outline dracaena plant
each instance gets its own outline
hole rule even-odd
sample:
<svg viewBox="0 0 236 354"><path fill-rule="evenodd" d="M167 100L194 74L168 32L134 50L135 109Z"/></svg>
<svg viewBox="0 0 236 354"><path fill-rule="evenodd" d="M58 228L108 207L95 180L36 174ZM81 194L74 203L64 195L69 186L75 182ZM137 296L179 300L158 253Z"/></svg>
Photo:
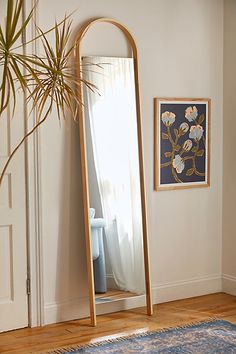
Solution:
<svg viewBox="0 0 236 354"><path fill-rule="evenodd" d="M37 121L35 125L21 140L11 153L2 171L0 171L0 187L5 172L11 160L18 149L25 141L48 117L55 105L58 114L58 118L65 118L66 114L75 118L77 113L77 109L81 102L77 93L77 88L80 83L75 77L73 68L71 64L71 56L77 43L69 46L71 31L71 23L70 16L66 17L60 22L55 24L52 28L45 32L37 27L37 33L36 37L27 42L24 35L29 24L31 23L35 7L34 7L22 22L22 16L24 4L24 0L7 0L5 24L0 26L0 119L2 119L2 114L9 106L14 116L17 98L16 91L20 88L25 95L27 104L30 104L31 110L35 110L37 115ZM35 41L41 41L42 54L40 55L26 53L21 49ZM49 32L53 32L53 40L50 42L47 37ZM85 85L93 89L93 85L84 80Z"/></svg>

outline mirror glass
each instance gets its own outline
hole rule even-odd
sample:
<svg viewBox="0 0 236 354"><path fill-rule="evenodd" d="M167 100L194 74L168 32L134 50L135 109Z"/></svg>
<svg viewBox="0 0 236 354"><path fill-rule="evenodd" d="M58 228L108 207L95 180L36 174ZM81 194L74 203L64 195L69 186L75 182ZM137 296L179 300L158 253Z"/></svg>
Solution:
<svg viewBox="0 0 236 354"><path fill-rule="evenodd" d="M145 290L143 239L139 165L135 89L133 58L99 57L82 57L82 77L85 82L83 95L84 101L88 174L90 211L91 240L92 246L95 294L96 304L113 301L144 294ZM86 85L86 81L94 86L93 90Z"/></svg>

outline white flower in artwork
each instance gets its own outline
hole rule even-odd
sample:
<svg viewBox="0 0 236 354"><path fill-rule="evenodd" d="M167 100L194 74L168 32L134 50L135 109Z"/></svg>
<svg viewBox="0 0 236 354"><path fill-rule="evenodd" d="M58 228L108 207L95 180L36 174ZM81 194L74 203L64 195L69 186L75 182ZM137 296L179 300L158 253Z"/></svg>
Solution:
<svg viewBox="0 0 236 354"><path fill-rule="evenodd" d="M176 115L172 112L167 111L161 114L163 115L161 117L163 118L161 118L163 122L166 126L170 126L174 123Z"/></svg>
<svg viewBox="0 0 236 354"><path fill-rule="evenodd" d="M185 141L183 145L183 150L185 150L187 152L191 150L192 146L193 145L191 140L189 139Z"/></svg>
<svg viewBox="0 0 236 354"><path fill-rule="evenodd" d="M202 126L198 125L192 125L190 129L189 138L196 140L194 141L199 141L201 138L203 134L204 130Z"/></svg>
<svg viewBox="0 0 236 354"><path fill-rule="evenodd" d="M184 122L179 126L181 127L179 127L182 132L185 133L189 130L189 125L185 122Z"/></svg>
<svg viewBox="0 0 236 354"><path fill-rule="evenodd" d="M185 118L190 122L196 121L194 120L196 119L198 115L198 111L196 107L197 106L189 106L185 111Z"/></svg>
<svg viewBox="0 0 236 354"><path fill-rule="evenodd" d="M185 166L183 158L179 155L175 155L175 159L174 157L172 164L178 174L182 173L183 170Z"/></svg>

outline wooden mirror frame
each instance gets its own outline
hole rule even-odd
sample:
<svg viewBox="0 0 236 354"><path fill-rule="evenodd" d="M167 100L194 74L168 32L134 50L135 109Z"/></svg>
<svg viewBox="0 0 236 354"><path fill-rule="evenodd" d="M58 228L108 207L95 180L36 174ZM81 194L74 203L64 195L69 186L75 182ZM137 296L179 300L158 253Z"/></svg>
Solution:
<svg viewBox="0 0 236 354"><path fill-rule="evenodd" d="M152 316L153 312L151 289L149 256L147 221L145 190L145 178L144 173L143 150L142 137L141 116L138 71L138 59L137 48L134 39L128 30L120 23L113 19L105 18L98 18L89 21L82 26L78 34L76 41L76 55L77 61L76 74L80 84L78 87L78 96L82 103L79 108L79 125L80 147L81 157L82 179L84 218L86 249L88 279L90 306L90 311L91 325L96 327L96 317L95 296L94 287L93 268L92 251L89 207L90 209L89 200L88 176L86 143L85 120L84 106L82 77L81 70L81 63L82 59L80 49L82 40L89 29L89 28L98 23L109 23L115 26L121 30L125 36L131 48L134 65L135 92L136 102L137 126L139 163L140 173L140 189L141 195L142 217L143 239L143 248L145 275L146 297L147 314Z"/></svg>

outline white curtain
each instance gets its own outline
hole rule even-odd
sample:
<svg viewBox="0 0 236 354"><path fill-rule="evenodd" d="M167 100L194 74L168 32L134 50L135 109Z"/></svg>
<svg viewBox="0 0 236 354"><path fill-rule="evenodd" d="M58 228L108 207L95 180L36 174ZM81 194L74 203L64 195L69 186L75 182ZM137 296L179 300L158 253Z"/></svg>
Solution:
<svg viewBox="0 0 236 354"><path fill-rule="evenodd" d="M119 58L83 57L84 77L97 86L99 94L95 94L90 89L85 89L85 102L86 119L90 119L90 125L95 165L103 213L106 223L105 234L113 275L118 287L123 290L138 293L144 293L144 274L141 205L139 169L137 131L133 61L129 58Z"/></svg>

